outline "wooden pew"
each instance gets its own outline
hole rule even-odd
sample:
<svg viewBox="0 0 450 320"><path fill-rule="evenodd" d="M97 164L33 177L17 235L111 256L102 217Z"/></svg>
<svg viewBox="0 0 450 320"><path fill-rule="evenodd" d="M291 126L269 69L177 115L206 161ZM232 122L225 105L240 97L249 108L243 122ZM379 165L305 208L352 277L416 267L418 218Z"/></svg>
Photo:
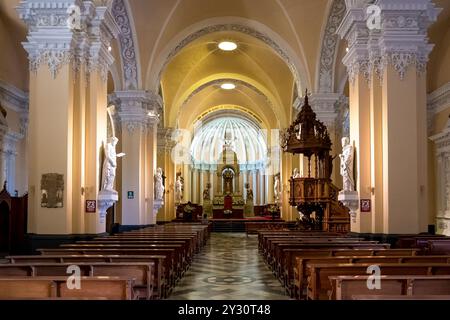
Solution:
<svg viewBox="0 0 450 320"><path fill-rule="evenodd" d="M165 263L165 277L167 280L165 289L170 291L175 285L177 278L177 264L174 249L144 249L120 248L112 249L106 248L102 249L96 248L98 249L71 249L58 248L54 249L39 249L38 251L43 255L53 256L76 255L116 255L125 256L129 255L133 256L144 255L161 255L166 256Z"/></svg>
<svg viewBox="0 0 450 320"><path fill-rule="evenodd" d="M313 300L324 299L328 299L328 293L331 289L331 284L329 280L329 276L354 275L367 275L367 268L373 264L363 263L359 264L307 264L308 276L307 299ZM377 264L381 269L382 275L450 275L450 264L429 263L427 264L412 263L396 264L383 263Z"/></svg>
<svg viewBox="0 0 450 320"><path fill-rule="evenodd" d="M321 257L313 256L311 257L297 257L294 272L294 284L293 282L295 296L301 299L303 298L303 291L307 284L306 277L308 276L307 271L308 264L358 264L365 263L373 265L377 264L394 263L403 264L420 263L418 264L435 263L450 264L450 256L363 256L331 257Z"/></svg>
<svg viewBox="0 0 450 320"><path fill-rule="evenodd" d="M133 286L133 290L135 290L135 296L139 298L148 299L153 299L154 275L154 263L151 262L147 263L140 262L134 263L130 262L124 263L89 263L83 262L75 264L80 268L81 276L86 277L118 277L131 278L135 279ZM14 276L27 277L25 276L36 277L45 277L62 276L70 277L67 271L69 267L74 265L69 263L23 263L21 264L4 264L0 265L0 278Z"/></svg>
<svg viewBox="0 0 450 320"><path fill-rule="evenodd" d="M0 278L0 299L18 299L22 300L31 299L73 298L76 299L102 298L118 300L133 300L136 298L133 293L134 279L130 278L116 277L81 277L81 290L70 290L67 286L67 277L8 277L6 278Z"/></svg>
<svg viewBox="0 0 450 320"><path fill-rule="evenodd" d="M440 275L431 276L409 275L405 276L401 275L393 275L381 276L381 289L368 290L367 283L369 276L365 276L333 276L329 277L331 285L331 290L329 296L330 300L351 300L354 295L361 296L367 295L384 297L387 296L396 296L402 299L408 297L415 299L421 296L433 295L434 298L439 296L448 297L444 300L450 299L450 276Z"/></svg>
<svg viewBox="0 0 450 320"><path fill-rule="evenodd" d="M78 264L83 263L87 264L98 263L121 263L128 262L132 263L139 262L143 262L147 263L150 262L154 264L153 293L153 299L161 299L167 296L167 290L166 285L169 281L165 272L165 262L166 256L150 255L127 256L113 255L63 255L59 256L36 255L32 256L7 256L6 258L10 264L34 264L45 263L50 264L54 263L71 264Z"/></svg>
<svg viewBox="0 0 450 320"><path fill-rule="evenodd" d="M297 262L297 258L308 257L308 258L331 257L339 257L368 256L394 256L401 257L416 256L419 250L413 249L322 249L318 250L302 249L283 249L283 255L282 266L284 274L282 281L289 294L293 297L298 293L298 287L294 287L298 278L294 275L299 272L296 271L298 263Z"/></svg>

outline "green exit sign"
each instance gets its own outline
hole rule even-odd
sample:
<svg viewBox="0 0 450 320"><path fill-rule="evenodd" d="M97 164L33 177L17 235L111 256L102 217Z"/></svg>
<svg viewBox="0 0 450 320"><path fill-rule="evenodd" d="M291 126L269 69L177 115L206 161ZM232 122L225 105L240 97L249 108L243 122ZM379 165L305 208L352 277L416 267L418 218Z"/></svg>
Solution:
<svg viewBox="0 0 450 320"><path fill-rule="evenodd" d="M127 195L128 193L128 199L134 199L134 191L128 191Z"/></svg>

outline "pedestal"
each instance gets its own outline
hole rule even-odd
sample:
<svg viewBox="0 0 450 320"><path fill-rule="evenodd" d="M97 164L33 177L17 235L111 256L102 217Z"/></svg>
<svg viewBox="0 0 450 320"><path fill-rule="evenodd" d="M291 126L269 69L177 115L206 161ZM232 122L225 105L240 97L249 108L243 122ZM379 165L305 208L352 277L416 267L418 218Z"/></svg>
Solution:
<svg viewBox="0 0 450 320"><path fill-rule="evenodd" d="M350 214L353 223L356 223L356 219L357 211L359 208L359 195L357 191L341 191L338 196L338 200L344 204L350 210Z"/></svg>
<svg viewBox="0 0 450 320"><path fill-rule="evenodd" d="M103 190L99 192L98 199L98 207L100 218L100 223L105 223L106 214L108 209L114 205L118 200L118 194L116 191L112 190Z"/></svg>
<svg viewBox="0 0 450 320"><path fill-rule="evenodd" d="M254 206L253 201L247 201L247 202L244 207L244 216L247 217L253 217L255 216L254 211Z"/></svg>
<svg viewBox="0 0 450 320"><path fill-rule="evenodd" d="M212 217L213 213L213 206L211 200L204 200L203 205L203 214L207 214L208 217Z"/></svg>
<svg viewBox="0 0 450 320"><path fill-rule="evenodd" d="M159 200L155 199L154 201L153 208L153 216L156 220L156 217L160 208L162 208L164 205L164 200Z"/></svg>

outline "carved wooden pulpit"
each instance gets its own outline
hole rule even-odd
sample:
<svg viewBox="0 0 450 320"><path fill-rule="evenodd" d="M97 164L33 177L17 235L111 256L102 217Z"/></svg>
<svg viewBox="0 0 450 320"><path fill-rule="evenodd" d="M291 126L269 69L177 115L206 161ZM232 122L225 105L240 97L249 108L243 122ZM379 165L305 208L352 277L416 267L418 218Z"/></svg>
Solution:
<svg viewBox="0 0 450 320"><path fill-rule="evenodd" d="M290 127L282 134L281 141L281 145L284 151L294 154L302 154L308 161L308 173L304 176L295 176L290 179L290 197L289 201L291 206L296 206L302 217L301 222L303 228L316 230L320 230L334 232L350 232L350 221L349 210L337 200L339 189L333 184L331 179L333 167L332 163L333 158L330 154L332 145L327 128L322 122L318 120L308 101L308 93L306 92L304 104L301 109L296 119Z"/></svg>

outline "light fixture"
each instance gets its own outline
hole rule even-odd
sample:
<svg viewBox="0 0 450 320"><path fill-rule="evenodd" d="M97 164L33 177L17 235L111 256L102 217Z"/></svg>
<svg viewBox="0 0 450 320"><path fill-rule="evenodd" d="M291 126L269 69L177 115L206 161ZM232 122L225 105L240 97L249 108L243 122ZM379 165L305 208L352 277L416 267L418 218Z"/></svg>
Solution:
<svg viewBox="0 0 450 320"><path fill-rule="evenodd" d="M347 54L349 52L349 48L347 46L346 50Z"/></svg>
<svg viewBox="0 0 450 320"><path fill-rule="evenodd" d="M110 46L108 46L108 51L111 52L112 51L112 47Z"/></svg>
<svg viewBox="0 0 450 320"><path fill-rule="evenodd" d="M224 51L232 51L236 50L238 46L237 45L235 42L229 41L222 41L224 42L220 42L218 46L219 48L220 49Z"/></svg>
<svg viewBox="0 0 450 320"><path fill-rule="evenodd" d="M221 86L222 89L227 90L232 90L236 88L236 85L232 83L223 83Z"/></svg>

